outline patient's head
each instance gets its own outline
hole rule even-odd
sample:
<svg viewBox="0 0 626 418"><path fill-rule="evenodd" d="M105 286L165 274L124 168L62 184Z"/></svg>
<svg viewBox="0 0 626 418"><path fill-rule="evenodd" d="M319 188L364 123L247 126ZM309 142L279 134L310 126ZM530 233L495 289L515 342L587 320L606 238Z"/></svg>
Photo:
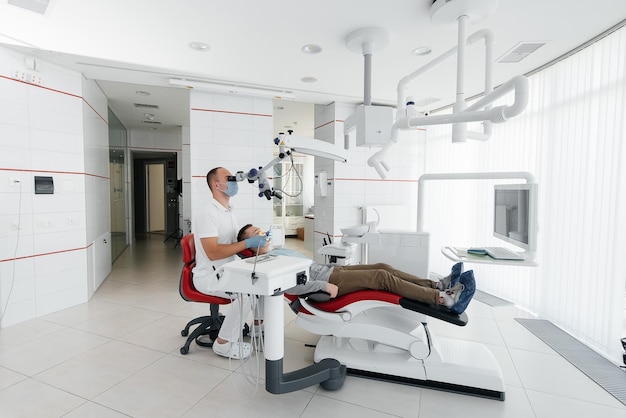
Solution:
<svg viewBox="0 0 626 418"><path fill-rule="evenodd" d="M255 235L265 235L265 231L258 227L251 224L247 224L239 230L237 237L237 241L241 241L251 237ZM271 250L271 242L268 240L266 244L262 247L258 249L258 254L264 254ZM255 251L251 247L250 250Z"/></svg>

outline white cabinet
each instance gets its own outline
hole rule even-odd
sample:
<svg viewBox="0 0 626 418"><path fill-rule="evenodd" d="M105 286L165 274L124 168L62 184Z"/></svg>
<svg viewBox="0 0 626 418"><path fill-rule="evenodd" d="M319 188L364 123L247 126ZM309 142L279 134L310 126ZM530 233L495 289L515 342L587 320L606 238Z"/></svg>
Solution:
<svg viewBox="0 0 626 418"><path fill-rule="evenodd" d="M287 161L275 165L273 169L272 186L274 190L280 192L283 197L283 199L273 198L273 223L283 225L286 236L297 235L297 228L304 228L303 203L303 197L302 192L303 186L302 177L303 163Z"/></svg>

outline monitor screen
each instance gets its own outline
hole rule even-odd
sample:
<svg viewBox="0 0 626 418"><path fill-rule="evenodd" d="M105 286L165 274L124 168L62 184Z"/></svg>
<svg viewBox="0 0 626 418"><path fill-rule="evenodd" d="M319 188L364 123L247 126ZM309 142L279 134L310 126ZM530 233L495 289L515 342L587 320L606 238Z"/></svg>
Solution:
<svg viewBox="0 0 626 418"><path fill-rule="evenodd" d="M536 237L537 185L533 183L519 184L496 185L494 196L494 214L493 235L498 238L523 249L529 251L536 251Z"/></svg>

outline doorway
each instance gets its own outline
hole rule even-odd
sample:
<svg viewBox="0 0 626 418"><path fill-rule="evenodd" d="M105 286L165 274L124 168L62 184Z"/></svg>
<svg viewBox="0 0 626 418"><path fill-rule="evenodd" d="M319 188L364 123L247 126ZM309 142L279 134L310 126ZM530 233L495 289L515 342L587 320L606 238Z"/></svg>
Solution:
<svg viewBox="0 0 626 418"><path fill-rule="evenodd" d="M178 194L175 189L177 176L176 161L177 153L141 152L133 152L133 167L134 229L135 235L151 233L167 236L178 229Z"/></svg>
<svg viewBox="0 0 626 418"><path fill-rule="evenodd" d="M165 164L161 162L157 163L149 163L145 165L146 174L146 209L147 233L165 233L165 181L164 177L165 173Z"/></svg>

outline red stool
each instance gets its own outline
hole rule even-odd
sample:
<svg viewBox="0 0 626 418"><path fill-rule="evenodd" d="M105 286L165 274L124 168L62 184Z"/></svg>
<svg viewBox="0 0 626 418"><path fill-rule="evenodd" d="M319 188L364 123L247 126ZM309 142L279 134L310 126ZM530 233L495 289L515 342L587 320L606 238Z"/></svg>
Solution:
<svg viewBox="0 0 626 418"><path fill-rule="evenodd" d="M189 321L180 334L184 337L188 337L184 346L179 349L183 355L188 353L191 342L195 340L198 345L205 347L211 347L218 336L219 330L224 318L219 312L219 305L225 305L231 303L230 299L205 294L199 291L194 287L192 270L195 265L195 246L193 234L189 234L181 238L181 245L183 253L183 260L184 264L181 274L179 288L179 292L182 298L187 301L192 302L206 303L210 304L210 316L202 316ZM206 343L198 338L205 335L209 335L211 341ZM199 324L190 334L190 327Z"/></svg>

